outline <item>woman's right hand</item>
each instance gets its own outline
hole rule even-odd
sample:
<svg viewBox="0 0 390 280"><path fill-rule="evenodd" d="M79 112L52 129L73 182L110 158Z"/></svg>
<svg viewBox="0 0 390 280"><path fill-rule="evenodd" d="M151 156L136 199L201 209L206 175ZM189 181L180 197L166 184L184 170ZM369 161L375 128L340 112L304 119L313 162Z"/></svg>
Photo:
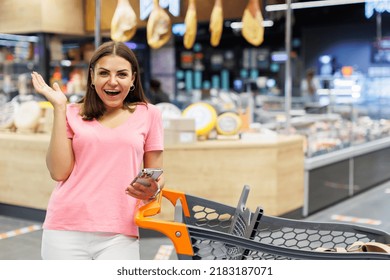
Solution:
<svg viewBox="0 0 390 280"><path fill-rule="evenodd" d="M38 93L42 95L52 104L54 108L66 106L67 102L67 98L60 88L60 86L56 83L53 84L53 87L51 87L45 82L43 78L40 74L36 72L32 72L31 77L32 75L32 83L34 87L34 88Z"/></svg>

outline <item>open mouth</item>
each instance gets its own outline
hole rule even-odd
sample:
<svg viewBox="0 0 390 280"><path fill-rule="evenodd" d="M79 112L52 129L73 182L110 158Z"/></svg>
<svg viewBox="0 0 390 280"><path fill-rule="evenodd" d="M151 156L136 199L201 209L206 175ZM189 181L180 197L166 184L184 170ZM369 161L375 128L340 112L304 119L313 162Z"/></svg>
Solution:
<svg viewBox="0 0 390 280"><path fill-rule="evenodd" d="M115 96L119 94L121 92L119 91L105 90L104 91L105 93L110 96Z"/></svg>

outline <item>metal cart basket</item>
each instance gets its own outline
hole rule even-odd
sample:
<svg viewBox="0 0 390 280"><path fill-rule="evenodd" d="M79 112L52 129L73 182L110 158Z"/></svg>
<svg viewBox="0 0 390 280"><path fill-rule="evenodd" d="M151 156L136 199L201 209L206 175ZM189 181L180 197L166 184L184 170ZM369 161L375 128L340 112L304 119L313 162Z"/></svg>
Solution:
<svg viewBox="0 0 390 280"><path fill-rule="evenodd" d="M179 260L191 259L198 260L243 260L282 259L390 259L390 254L373 252L343 252L317 251L318 248L346 248L357 242L377 242L385 244L390 244L390 235L386 232L366 227L342 223L334 223L312 222L269 216L264 215L261 206L252 213L245 205L249 192L249 186L244 186L237 207L233 207L176 191L164 188L158 199L141 207L136 216L136 223L142 228L158 231L167 236L173 243ZM161 202L163 196L175 206L175 214L174 221L167 221L154 218L161 210Z"/></svg>

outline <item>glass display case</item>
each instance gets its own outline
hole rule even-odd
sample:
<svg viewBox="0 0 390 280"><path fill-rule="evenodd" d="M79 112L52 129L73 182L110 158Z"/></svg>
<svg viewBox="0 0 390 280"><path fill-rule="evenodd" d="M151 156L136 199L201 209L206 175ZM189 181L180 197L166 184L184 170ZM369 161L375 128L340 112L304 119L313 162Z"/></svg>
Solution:
<svg viewBox="0 0 390 280"><path fill-rule="evenodd" d="M11 101L15 98L19 100L23 96L27 95L39 100L44 98L36 94L33 89L30 75L32 71L37 71L51 84L57 82L69 99L76 96L80 97L85 90L87 78L88 61L94 49L94 47L89 38L83 39L66 39L56 35L46 34L26 35L0 34L0 102L3 104Z"/></svg>
<svg viewBox="0 0 390 280"><path fill-rule="evenodd" d="M309 101L303 97L292 97L289 123L286 131L286 124L285 101L284 97L271 95L259 95L256 99L257 106L254 119L264 127L283 133L303 135L306 139L304 148L306 157L310 158L353 146L388 137L390 132L390 105L390 84L390 70L384 67L373 69L367 77L359 73L345 77L341 75L336 75L331 78L319 77L320 81L327 79L327 83L319 83L329 88L318 88L317 93L318 98L316 102Z"/></svg>
<svg viewBox="0 0 390 280"><path fill-rule="evenodd" d="M40 39L36 36L28 36L4 34L0 34L0 101L2 105L20 93L23 94L29 94L33 91L28 81L28 78L32 70L37 70L39 58L37 47Z"/></svg>
<svg viewBox="0 0 390 280"><path fill-rule="evenodd" d="M304 149L305 155L305 194L303 212L303 216L306 216L377 185L390 179L389 173L386 167L390 153L390 99L390 68L384 67L370 68L368 75L357 73L347 76L338 74L331 77L326 77L325 87L319 88L317 94L318 98L316 103L306 101L296 97L292 97L291 111L289 125L286 130L285 102L283 97L267 96L258 97L257 119L263 127L282 133L303 135L305 139Z"/></svg>

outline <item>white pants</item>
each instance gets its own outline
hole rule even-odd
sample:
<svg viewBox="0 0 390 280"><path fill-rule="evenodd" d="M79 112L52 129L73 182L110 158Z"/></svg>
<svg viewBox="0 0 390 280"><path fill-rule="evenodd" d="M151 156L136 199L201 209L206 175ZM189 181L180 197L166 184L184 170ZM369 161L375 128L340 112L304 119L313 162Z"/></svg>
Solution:
<svg viewBox="0 0 390 280"><path fill-rule="evenodd" d="M44 260L140 260L139 245L139 240L135 237L131 237L120 234L110 233L88 232L53 230L43 230L41 254Z"/></svg>

